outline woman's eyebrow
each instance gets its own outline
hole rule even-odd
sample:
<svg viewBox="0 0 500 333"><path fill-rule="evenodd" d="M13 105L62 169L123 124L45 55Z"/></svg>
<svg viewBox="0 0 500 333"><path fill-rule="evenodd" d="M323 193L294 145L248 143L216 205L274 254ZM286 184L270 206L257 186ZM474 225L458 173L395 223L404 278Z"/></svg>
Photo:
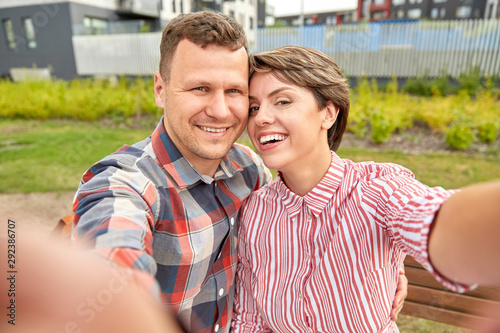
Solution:
<svg viewBox="0 0 500 333"><path fill-rule="evenodd" d="M275 90L270 93L269 93L267 97L273 97L273 96L278 94L283 91L288 90L293 90L293 88L286 86L284 87L282 87ZM249 96L249 99L253 100L257 99L257 98L253 96Z"/></svg>

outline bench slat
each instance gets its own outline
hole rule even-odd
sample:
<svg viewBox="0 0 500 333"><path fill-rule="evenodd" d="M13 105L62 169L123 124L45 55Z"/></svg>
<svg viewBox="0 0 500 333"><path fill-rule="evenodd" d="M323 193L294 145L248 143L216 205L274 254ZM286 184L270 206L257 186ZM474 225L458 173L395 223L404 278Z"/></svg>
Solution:
<svg viewBox="0 0 500 333"><path fill-rule="evenodd" d="M413 284L441 290L448 290L442 285L427 271L423 267L407 266L405 263L405 272L410 284ZM500 301L500 287L496 286L479 286L479 287L464 294L466 295L496 301Z"/></svg>
<svg viewBox="0 0 500 333"><path fill-rule="evenodd" d="M427 304L438 307L477 315L485 318L487 313L500 313L500 303L489 300L471 296L464 294L459 294L449 291L447 291L432 289L415 285L408 285L408 295L407 299L415 302Z"/></svg>
<svg viewBox="0 0 500 333"><path fill-rule="evenodd" d="M402 314L421 318L470 329L478 330L491 324L491 320L474 315L436 307L430 307L426 304L422 304L407 300L401 312Z"/></svg>

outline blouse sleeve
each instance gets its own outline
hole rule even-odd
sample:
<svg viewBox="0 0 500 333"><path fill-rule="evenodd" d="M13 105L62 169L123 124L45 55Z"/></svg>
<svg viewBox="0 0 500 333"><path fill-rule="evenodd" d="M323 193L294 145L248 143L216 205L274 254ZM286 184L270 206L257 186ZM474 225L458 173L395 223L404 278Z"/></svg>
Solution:
<svg viewBox="0 0 500 333"><path fill-rule="evenodd" d="M236 286L235 297L231 327L231 332L272 332L266 325L258 309L258 305L253 296L252 289L252 274L250 253L247 246L247 234L245 226L244 212L243 211L239 229L239 242L238 256L239 262L236 275Z"/></svg>
<svg viewBox="0 0 500 333"><path fill-rule="evenodd" d="M465 292L475 287L454 282L440 274L432 265L428 252L428 242L432 224L442 204L457 191L451 190L445 190L440 187L429 187L414 179L413 174L405 168L395 165L388 165L386 170L377 177L370 180L363 194L363 204L367 210L371 211L376 222L384 228L389 235L406 254L410 255L432 274L444 286L456 292Z"/></svg>

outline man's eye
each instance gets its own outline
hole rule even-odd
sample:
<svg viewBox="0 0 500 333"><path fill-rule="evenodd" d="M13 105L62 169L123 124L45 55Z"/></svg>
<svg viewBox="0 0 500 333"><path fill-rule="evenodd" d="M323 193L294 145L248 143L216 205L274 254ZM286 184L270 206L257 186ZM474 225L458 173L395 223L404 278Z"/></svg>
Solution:
<svg viewBox="0 0 500 333"><path fill-rule="evenodd" d="M239 90L235 89L229 89L228 92L231 93L239 93Z"/></svg>
<svg viewBox="0 0 500 333"><path fill-rule="evenodd" d="M206 88L204 87L197 87L195 88L194 89L194 90L201 91L206 91Z"/></svg>

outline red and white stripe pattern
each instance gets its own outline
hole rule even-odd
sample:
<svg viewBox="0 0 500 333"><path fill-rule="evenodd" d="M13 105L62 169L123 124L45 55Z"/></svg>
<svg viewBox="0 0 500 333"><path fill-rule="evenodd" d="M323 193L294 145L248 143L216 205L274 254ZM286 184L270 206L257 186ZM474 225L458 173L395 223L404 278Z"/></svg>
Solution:
<svg viewBox="0 0 500 333"><path fill-rule="evenodd" d="M447 281L433 270L428 259L427 242L430 225L441 204L455 192L438 188L430 188L417 181L409 170L395 164L359 163L341 159L332 151L332 165L322 181L306 196L301 197L290 191L280 179L252 194L243 209L239 232L239 265L237 273L237 293L232 324L234 332L399 332L396 325L389 317L397 285L398 271L406 253L412 255L434 274L442 283L457 291L464 291L467 287Z"/></svg>

